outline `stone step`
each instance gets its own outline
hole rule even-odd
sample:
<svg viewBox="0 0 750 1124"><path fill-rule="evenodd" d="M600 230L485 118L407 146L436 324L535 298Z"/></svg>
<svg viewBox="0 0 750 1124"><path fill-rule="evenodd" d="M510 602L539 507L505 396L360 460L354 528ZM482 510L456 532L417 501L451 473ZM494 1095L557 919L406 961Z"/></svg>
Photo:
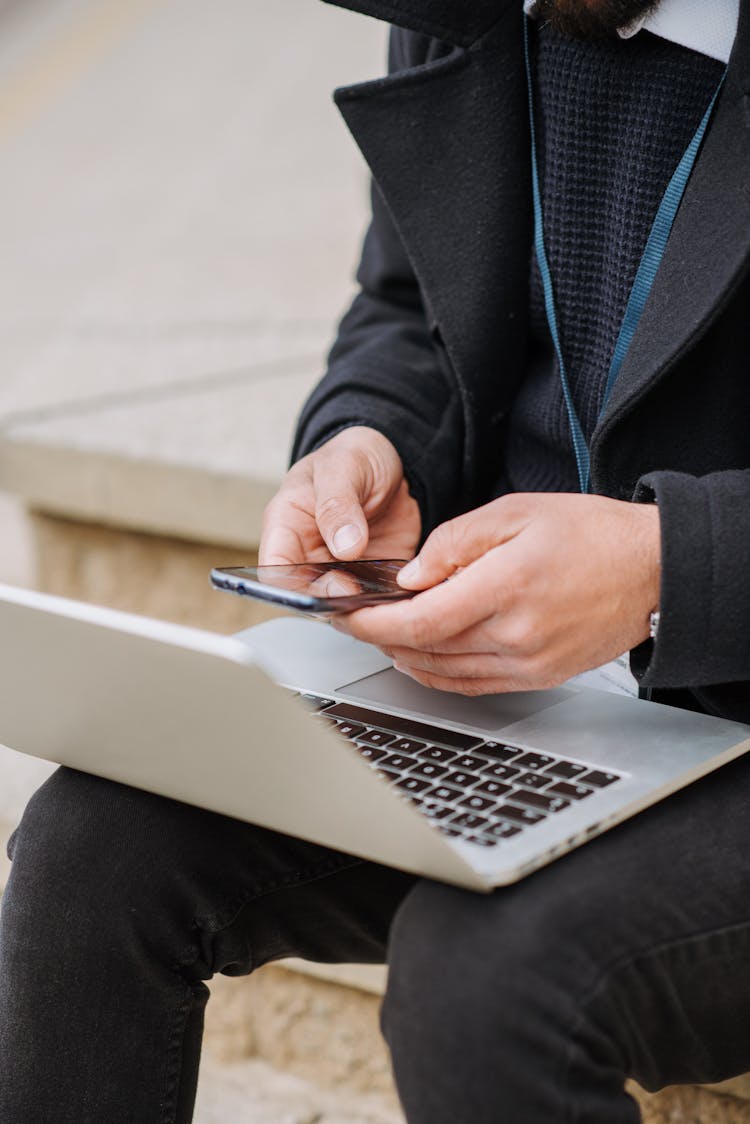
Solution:
<svg viewBox="0 0 750 1124"><path fill-rule="evenodd" d="M251 1124L370 1124L403 1124L403 1115L378 1096L322 1089L311 1082L279 1071L264 1061L253 1059L228 1064L218 1062L208 1054L202 1064L194 1124Z"/></svg>

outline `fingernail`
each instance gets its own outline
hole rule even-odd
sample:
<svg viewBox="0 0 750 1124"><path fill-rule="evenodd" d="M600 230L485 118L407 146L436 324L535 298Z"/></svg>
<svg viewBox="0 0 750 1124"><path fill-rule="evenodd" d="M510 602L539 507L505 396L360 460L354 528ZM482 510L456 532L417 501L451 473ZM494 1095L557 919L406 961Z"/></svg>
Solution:
<svg viewBox="0 0 750 1124"><path fill-rule="evenodd" d="M347 552L355 546L360 540L362 536L361 530L357 526L352 524L348 524L338 529L333 537L332 543L335 554Z"/></svg>
<svg viewBox="0 0 750 1124"><path fill-rule="evenodd" d="M398 578L399 582L410 582L418 579L420 570L420 559L417 557L411 561L399 571Z"/></svg>

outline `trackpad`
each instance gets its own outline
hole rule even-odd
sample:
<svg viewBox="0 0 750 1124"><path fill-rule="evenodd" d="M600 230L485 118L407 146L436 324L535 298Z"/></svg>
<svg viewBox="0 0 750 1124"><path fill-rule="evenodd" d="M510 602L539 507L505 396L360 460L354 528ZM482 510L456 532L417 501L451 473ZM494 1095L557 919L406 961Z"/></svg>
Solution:
<svg viewBox="0 0 750 1124"><path fill-rule="evenodd" d="M390 668L340 688L336 692L354 701L399 709L420 717L438 722L445 721L473 727L489 732L497 733L507 726L535 715L575 695L577 691L565 687L535 692L521 692L472 698L424 687L402 673Z"/></svg>

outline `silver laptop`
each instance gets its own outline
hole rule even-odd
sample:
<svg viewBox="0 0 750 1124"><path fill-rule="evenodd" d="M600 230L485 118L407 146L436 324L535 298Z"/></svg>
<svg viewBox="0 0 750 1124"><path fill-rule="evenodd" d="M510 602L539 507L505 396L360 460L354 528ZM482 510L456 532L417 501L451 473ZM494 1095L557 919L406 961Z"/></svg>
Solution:
<svg viewBox="0 0 750 1124"><path fill-rule="evenodd" d="M0 585L0 742L15 749L426 876L482 891L514 881L750 749L750 727L574 685L548 691L469 699L423 688L394 670L381 652L309 619L280 618L233 637L224 637Z"/></svg>

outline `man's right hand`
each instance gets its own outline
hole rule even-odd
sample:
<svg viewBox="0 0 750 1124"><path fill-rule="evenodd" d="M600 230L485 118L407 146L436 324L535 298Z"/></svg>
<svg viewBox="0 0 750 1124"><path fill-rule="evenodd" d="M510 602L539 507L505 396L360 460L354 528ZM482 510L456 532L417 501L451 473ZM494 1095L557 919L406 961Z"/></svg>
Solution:
<svg viewBox="0 0 750 1124"><path fill-rule="evenodd" d="M360 426L344 430L291 468L265 512L259 556L260 565L301 563L307 561L355 560L363 557L411 559L415 554L421 533L421 520L418 505L409 492L400 457L391 442L377 430Z"/></svg>

